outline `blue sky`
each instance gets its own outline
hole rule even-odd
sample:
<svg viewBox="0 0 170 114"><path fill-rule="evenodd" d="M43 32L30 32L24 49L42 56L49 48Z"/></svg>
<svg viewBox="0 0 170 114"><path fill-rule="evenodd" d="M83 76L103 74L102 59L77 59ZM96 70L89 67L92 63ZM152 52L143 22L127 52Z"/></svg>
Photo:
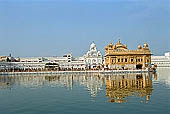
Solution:
<svg viewBox="0 0 170 114"><path fill-rule="evenodd" d="M80 56L84 54L89 48L90 43L94 41L96 44L98 49L104 54L104 47L111 42L116 43L120 37L122 43L127 44L129 49L136 49L139 44L143 45L144 42L148 42L149 45L153 54L157 55L161 55L165 52L170 51L170 0L0 0L0 55L9 55L10 52L14 57L35 56L60 56L66 53L71 53L75 56Z"/></svg>

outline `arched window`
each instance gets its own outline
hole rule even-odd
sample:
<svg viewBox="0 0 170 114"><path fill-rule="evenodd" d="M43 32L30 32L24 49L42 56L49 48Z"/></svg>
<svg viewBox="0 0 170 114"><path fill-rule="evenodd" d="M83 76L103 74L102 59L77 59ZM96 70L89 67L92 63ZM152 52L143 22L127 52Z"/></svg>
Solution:
<svg viewBox="0 0 170 114"><path fill-rule="evenodd" d="M122 57L121 62L123 62L123 58Z"/></svg>
<svg viewBox="0 0 170 114"><path fill-rule="evenodd" d="M92 62L95 63L96 63L96 60L94 58Z"/></svg>
<svg viewBox="0 0 170 114"><path fill-rule="evenodd" d="M89 58L88 63L91 64L91 60Z"/></svg>
<svg viewBox="0 0 170 114"><path fill-rule="evenodd" d="M125 62L127 62L127 58L125 58Z"/></svg>

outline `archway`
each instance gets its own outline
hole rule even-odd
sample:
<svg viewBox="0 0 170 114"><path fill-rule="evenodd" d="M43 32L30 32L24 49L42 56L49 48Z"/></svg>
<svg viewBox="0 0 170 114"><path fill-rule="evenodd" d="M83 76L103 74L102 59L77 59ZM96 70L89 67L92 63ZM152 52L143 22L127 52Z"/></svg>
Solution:
<svg viewBox="0 0 170 114"><path fill-rule="evenodd" d="M142 69L142 64L138 64L137 66L136 64L136 69Z"/></svg>

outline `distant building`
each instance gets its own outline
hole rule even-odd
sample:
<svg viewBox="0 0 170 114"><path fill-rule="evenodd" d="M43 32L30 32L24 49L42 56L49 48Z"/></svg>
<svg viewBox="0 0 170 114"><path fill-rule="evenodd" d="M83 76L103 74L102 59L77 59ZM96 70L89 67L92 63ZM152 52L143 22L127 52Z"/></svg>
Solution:
<svg viewBox="0 0 170 114"><path fill-rule="evenodd" d="M8 56L0 56L0 62L7 62Z"/></svg>
<svg viewBox="0 0 170 114"><path fill-rule="evenodd" d="M8 56L0 56L0 62L15 62L16 61L14 57L11 56L11 54Z"/></svg>
<svg viewBox="0 0 170 114"><path fill-rule="evenodd" d="M15 62L15 63L19 65L21 69L44 69L45 68L45 64L49 61L44 61L46 60L42 57L22 57L18 59L21 61Z"/></svg>
<svg viewBox="0 0 170 114"><path fill-rule="evenodd" d="M0 71L3 70L7 70L17 68L19 67L18 64L15 64L16 61L18 61L18 59L15 59L15 58L11 56L11 54L8 56L0 56Z"/></svg>
<svg viewBox="0 0 170 114"><path fill-rule="evenodd" d="M53 67L59 67L59 64L70 62L72 61L72 54L67 54L62 57L26 57L18 59L21 61L15 63L17 64L24 68L25 69L30 69L28 68L33 69L42 69L52 67L53 64Z"/></svg>
<svg viewBox="0 0 170 114"><path fill-rule="evenodd" d="M60 70L84 70L86 66L85 61L84 63L84 59L77 59L73 58L72 54L65 54L64 56L60 57L55 56L53 57L24 57L17 59L20 61L16 62L11 62L16 64L22 69L38 69L43 70L43 69Z"/></svg>
<svg viewBox="0 0 170 114"><path fill-rule="evenodd" d="M143 47L140 45L139 45L137 50L128 50L127 45L123 45L119 40L115 45L111 43L105 47L105 62L106 66L104 67L111 69L138 69L147 68L151 62L151 52L149 48L147 43L144 43Z"/></svg>
<svg viewBox="0 0 170 114"><path fill-rule="evenodd" d="M157 65L157 67L170 67L170 52L168 52L163 55L165 56L151 56L151 63Z"/></svg>
<svg viewBox="0 0 170 114"><path fill-rule="evenodd" d="M84 60L77 59L73 59L69 62L60 62L59 64L60 70L85 70L86 66L85 62L84 61Z"/></svg>
<svg viewBox="0 0 170 114"><path fill-rule="evenodd" d="M85 60L88 70L89 69L96 68L94 69L98 68L101 68L103 63L103 58L101 53L98 49L97 51L96 44L94 43L95 42L91 43L90 48L90 50L83 56Z"/></svg>

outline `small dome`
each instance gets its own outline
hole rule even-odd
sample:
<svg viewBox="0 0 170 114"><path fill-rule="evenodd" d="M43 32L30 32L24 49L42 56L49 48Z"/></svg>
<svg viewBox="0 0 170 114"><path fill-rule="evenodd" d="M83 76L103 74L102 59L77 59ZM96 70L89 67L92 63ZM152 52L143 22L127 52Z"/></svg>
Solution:
<svg viewBox="0 0 170 114"><path fill-rule="evenodd" d="M109 47L112 47L114 45L111 43L110 42Z"/></svg>
<svg viewBox="0 0 170 114"><path fill-rule="evenodd" d="M90 50L96 50L96 45L93 41L90 46Z"/></svg>
<svg viewBox="0 0 170 114"><path fill-rule="evenodd" d="M116 45L116 48L123 47L125 46L120 42L120 39L119 39Z"/></svg>
<svg viewBox="0 0 170 114"><path fill-rule="evenodd" d="M127 50L127 44L126 44L124 46Z"/></svg>
<svg viewBox="0 0 170 114"><path fill-rule="evenodd" d="M97 52L98 56L101 56L101 52L99 51Z"/></svg>
<svg viewBox="0 0 170 114"><path fill-rule="evenodd" d="M138 49L142 49L141 45L138 45Z"/></svg>
<svg viewBox="0 0 170 114"><path fill-rule="evenodd" d="M113 45L111 42L109 45Z"/></svg>
<svg viewBox="0 0 170 114"><path fill-rule="evenodd" d="M144 43L143 47L146 48L148 47L148 44L146 43Z"/></svg>
<svg viewBox="0 0 170 114"><path fill-rule="evenodd" d="M113 45L113 49L116 49L116 47L117 46Z"/></svg>
<svg viewBox="0 0 170 114"><path fill-rule="evenodd" d="M91 47L96 47L96 45L93 41L90 46Z"/></svg>

